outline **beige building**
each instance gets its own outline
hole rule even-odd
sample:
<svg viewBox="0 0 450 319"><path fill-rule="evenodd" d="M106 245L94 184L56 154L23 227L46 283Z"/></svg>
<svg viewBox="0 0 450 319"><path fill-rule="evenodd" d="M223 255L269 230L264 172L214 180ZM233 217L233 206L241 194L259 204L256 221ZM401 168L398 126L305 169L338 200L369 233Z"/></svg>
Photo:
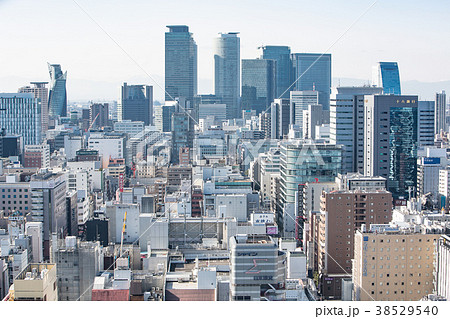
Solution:
<svg viewBox="0 0 450 319"><path fill-rule="evenodd" d="M14 281L14 300L19 301L57 301L57 279L56 264L29 264L16 278Z"/></svg>
<svg viewBox="0 0 450 319"><path fill-rule="evenodd" d="M362 232L358 230L355 235L355 244L353 266L353 299L359 301L416 301L433 292L433 283L434 257L436 242L441 235L416 232L410 229L403 230L389 225L371 225L371 230Z"/></svg>

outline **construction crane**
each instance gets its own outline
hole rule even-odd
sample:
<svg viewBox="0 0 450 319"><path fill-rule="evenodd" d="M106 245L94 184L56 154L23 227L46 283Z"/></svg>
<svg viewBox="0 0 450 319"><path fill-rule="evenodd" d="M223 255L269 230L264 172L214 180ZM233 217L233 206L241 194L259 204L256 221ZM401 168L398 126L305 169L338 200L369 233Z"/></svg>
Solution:
<svg viewBox="0 0 450 319"><path fill-rule="evenodd" d="M124 217L123 226L121 236L121 241L120 252L119 257L122 256L123 246L123 242L125 229L126 225L127 212L126 210Z"/></svg>

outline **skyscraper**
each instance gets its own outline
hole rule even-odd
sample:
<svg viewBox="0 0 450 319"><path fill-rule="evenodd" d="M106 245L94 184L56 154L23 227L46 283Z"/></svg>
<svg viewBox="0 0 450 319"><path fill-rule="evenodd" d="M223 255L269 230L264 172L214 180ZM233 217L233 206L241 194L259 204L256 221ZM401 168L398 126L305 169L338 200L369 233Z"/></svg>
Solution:
<svg viewBox="0 0 450 319"><path fill-rule="evenodd" d="M215 95L221 98L223 103L227 104L227 119L237 118L239 114L240 78L240 39L237 32L230 32L232 33L220 34L220 37L216 38L215 47L216 52L214 56L215 68Z"/></svg>
<svg viewBox="0 0 450 319"><path fill-rule="evenodd" d="M19 93L33 93L35 98L39 98L41 102L41 107L42 123L41 125L42 129L42 133L44 136L48 129L48 89L45 85L49 82L30 82L30 84L34 85L33 87L27 86L19 88Z"/></svg>
<svg viewBox="0 0 450 319"><path fill-rule="evenodd" d="M42 123L41 112L41 101L31 93L0 93L0 128L4 128L8 134L21 135L23 139L23 145L36 145L41 143L42 131L41 127Z"/></svg>
<svg viewBox="0 0 450 319"><path fill-rule="evenodd" d="M48 63L48 67L50 75L51 80L50 85L50 91L48 101L48 108L50 117L57 117L55 116L66 117L67 115L67 96L66 87L67 71L63 73L59 64L52 64Z"/></svg>
<svg viewBox="0 0 450 319"><path fill-rule="evenodd" d="M267 60L276 60L276 89L275 98L289 98L289 91L293 90L294 86L290 87L293 81L292 78L292 65L290 56L291 52L290 47L286 46L261 46L262 54L261 58Z"/></svg>
<svg viewBox="0 0 450 319"><path fill-rule="evenodd" d="M145 125L153 125L153 87L145 85L128 85L125 82L122 87L122 99L121 110L118 111L122 114L121 120L143 121Z"/></svg>
<svg viewBox="0 0 450 319"><path fill-rule="evenodd" d="M290 91L290 103L292 120L292 124L298 125L301 132L303 129L303 111L308 109L308 105L317 105L319 102L319 91Z"/></svg>
<svg viewBox="0 0 450 319"><path fill-rule="evenodd" d="M168 27L170 31L165 33L165 88L166 92L165 97L165 101L172 101L178 97L183 97L191 101L197 93L197 46L189 30L189 27L185 25L173 25Z"/></svg>
<svg viewBox="0 0 450 319"><path fill-rule="evenodd" d="M295 84L295 91L319 91L319 102L323 107L324 111L329 111L331 86L331 54L309 53L293 53L291 56L293 67L293 80L298 80Z"/></svg>
<svg viewBox="0 0 450 319"><path fill-rule="evenodd" d="M445 91L441 91L440 93L436 93L435 108L435 134L439 134L441 130L445 130L445 125L446 103L446 95Z"/></svg>
<svg viewBox="0 0 450 319"><path fill-rule="evenodd" d="M401 89L399 73L397 62L378 62L373 68L372 80L372 84L378 87L383 87L383 94L390 94L401 95Z"/></svg>
<svg viewBox="0 0 450 319"><path fill-rule="evenodd" d="M417 129L418 105L417 96L379 95L364 95L364 114L365 118L364 123L364 174L367 176L381 176L386 178L388 183L388 189L393 195L395 199L408 196L409 187L415 187L417 176L417 146L418 138Z"/></svg>
<svg viewBox="0 0 450 319"><path fill-rule="evenodd" d="M365 86L361 87L338 87L333 90L330 101L330 135L331 143L344 145L345 151L345 156L343 166L343 172L358 172L363 173L364 169L364 95L382 94L382 88L374 87Z"/></svg>
<svg viewBox="0 0 450 319"><path fill-rule="evenodd" d="M276 88L276 63L274 60L254 59L242 59L242 110L256 110L257 114L268 109L275 98Z"/></svg>
<svg viewBox="0 0 450 319"><path fill-rule="evenodd" d="M418 101L418 146L434 146L435 124L435 101Z"/></svg>

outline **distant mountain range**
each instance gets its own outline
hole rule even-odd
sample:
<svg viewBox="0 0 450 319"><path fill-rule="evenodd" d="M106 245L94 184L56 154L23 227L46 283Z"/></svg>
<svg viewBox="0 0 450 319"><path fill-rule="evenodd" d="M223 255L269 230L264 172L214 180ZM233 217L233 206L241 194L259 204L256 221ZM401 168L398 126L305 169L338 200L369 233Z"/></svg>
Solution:
<svg viewBox="0 0 450 319"><path fill-rule="evenodd" d="M115 82L74 79L69 77L67 82L68 90L68 97L69 101L77 101L81 102L90 100L97 101L101 101L116 100L120 98L120 89L123 82L131 84L144 84L153 85L154 89L154 100L164 101L164 92L149 77L135 76L123 81L119 81ZM420 100L435 100L435 93L444 90L450 94L450 81L430 82L422 82L414 80L412 81L402 81L402 94L418 95ZM29 84L30 81L48 81L49 79L42 78L32 79L21 77L12 76L10 77L0 77L0 93L6 93L17 92L18 88ZM352 78L333 78L332 86L359 86L368 84L367 80ZM213 92L213 85L212 80L204 79L199 79L198 87L200 93ZM164 77L157 75L151 75L162 87L164 82Z"/></svg>

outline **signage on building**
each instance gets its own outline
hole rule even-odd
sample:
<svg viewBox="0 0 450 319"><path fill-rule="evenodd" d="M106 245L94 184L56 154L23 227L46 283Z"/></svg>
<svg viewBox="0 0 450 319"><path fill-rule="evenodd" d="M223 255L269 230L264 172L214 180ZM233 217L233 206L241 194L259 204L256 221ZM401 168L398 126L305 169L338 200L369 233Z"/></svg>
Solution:
<svg viewBox="0 0 450 319"><path fill-rule="evenodd" d="M432 157L427 157L423 158L423 164L426 165L439 165L440 163L440 158Z"/></svg>
<svg viewBox="0 0 450 319"><path fill-rule="evenodd" d="M267 226L266 229L266 234L269 235L274 235L278 234L278 227L276 226Z"/></svg>

